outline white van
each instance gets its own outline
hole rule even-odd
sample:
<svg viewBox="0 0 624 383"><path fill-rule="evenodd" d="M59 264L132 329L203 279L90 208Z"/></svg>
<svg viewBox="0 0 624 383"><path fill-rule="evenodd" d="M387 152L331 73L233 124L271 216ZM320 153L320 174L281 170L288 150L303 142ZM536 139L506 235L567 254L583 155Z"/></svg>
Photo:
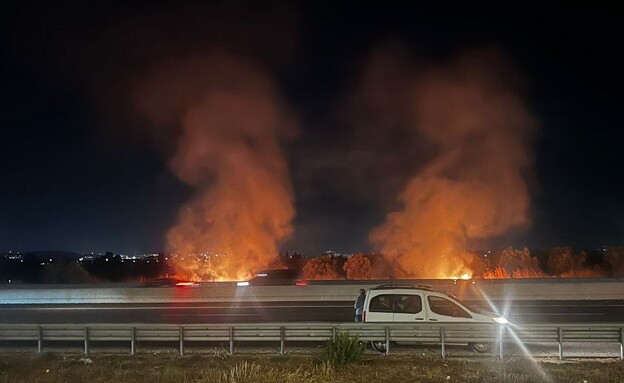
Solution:
<svg viewBox="0 0 624 383"><path fill-rule="evenodd" d="M487 323L507 324L507 320L498 314L475 309L460 301L455 297L445 292L423 285L381 285L367 291L362 318L363 322L460 322ZM471 343L470 347L479 352L487 352L492 346L488 343ZM380 352L385 352L385 341L371 342L373 349Z"/></svg>

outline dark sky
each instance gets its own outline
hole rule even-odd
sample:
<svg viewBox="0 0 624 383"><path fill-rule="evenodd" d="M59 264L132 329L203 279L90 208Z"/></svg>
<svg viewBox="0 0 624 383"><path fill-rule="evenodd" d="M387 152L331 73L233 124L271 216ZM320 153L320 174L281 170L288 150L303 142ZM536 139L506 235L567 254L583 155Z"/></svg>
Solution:
<svg viewBox="0 0 624 383"><path fill-rule="evenodd" d="M489 246L526 246L538 248L560 245L587 247L624 245L624 175L622 98L621 20L616 10L567 7L462 7L420 8L356 2L322 7L310 1L293 5L250 6L244 3L172 6L138 2L128 7L101 2L57 5L28 3L5 9L1 17L0 148L0 249L139 252L162 250L165 232L175 221L176 211L191 193L166 167L166 154L171 145L145 138L124 107L124 86L152 60L216 48L249 54L270 68L299 122L299 135L287 148L296 198L295 237L282 248L312 255L328 249L346 252L367 250L368 230L380 223L394 198L381 199L334 185L343 172L329 166L309 171L309 157L321 158L350 150L341 106L358 76L363 60L376 48L390 46L433 60L471 49L494 48L507 55L524 78L526 103L541 125L535 146L534 174L530 178L533 224L528 229L490 241ZM371 189L387 180L370 178Z"/></svg>

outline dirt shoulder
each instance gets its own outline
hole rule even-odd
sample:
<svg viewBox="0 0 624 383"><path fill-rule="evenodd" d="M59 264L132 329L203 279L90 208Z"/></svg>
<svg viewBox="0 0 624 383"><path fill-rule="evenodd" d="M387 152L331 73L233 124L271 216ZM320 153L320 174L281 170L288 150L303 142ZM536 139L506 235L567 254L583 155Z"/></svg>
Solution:
<svg viewBox="0 0 624 383"><path fill-rule="evenodd" d="M194 382L239 383L291 383L360 382L367 381L378 383L393 382L550 382L624 382L624 363L617 360L574 360L562 362L551 360L533 361L527 358L513 358L502 362L492 357L443 360L439 357L411 355L367 355L358 363L341 368L335 368L319 362L316 357L307 355L246 355L228 356L222 353L181 356L163 353L140 354L133 356L114 354L99 354L85 360L81 354L61 353L45 353L40 355L29 353L0 354L0 383L37 382L43 383L62 382L98 382L177 383Z"/></svg>

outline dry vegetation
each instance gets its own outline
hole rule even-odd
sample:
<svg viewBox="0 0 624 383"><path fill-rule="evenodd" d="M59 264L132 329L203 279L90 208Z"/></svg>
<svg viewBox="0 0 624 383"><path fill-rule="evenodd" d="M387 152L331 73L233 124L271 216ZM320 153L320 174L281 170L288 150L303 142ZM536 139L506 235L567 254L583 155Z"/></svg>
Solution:
<svg viewBox="0 0 624 383"><path fill-rule="evenodd" d="M439 357L409 355L395 355L388 357L376 355L365 355L360 362L339 368L332 367L315 357L298 355L282 356L250 355L230 357L218 354L214 355L198 354L181 357L171 354L107 355L103 354L92 357L93 363L83 363L79 354L49 354L16 353L0 355L0 383L30 382L37 383L68 382L77 383L84 382L95 383L104 382L195 383L206 382L229 383L295 383L348 382L359 383L366 381L378 383L391 382L539 382L543 381L560 382L624 382L624 363L617 361L585 361L558 363L539 362L539 369L528 359L521 358L507 360L503 363L493 358L443 360Z"/></svg>

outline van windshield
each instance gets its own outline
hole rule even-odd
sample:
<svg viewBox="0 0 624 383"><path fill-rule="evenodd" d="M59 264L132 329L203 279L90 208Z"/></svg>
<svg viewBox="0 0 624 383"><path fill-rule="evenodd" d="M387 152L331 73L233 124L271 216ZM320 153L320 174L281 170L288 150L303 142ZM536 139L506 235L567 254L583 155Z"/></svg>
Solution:
<svg viewBox="0 0 624 383"><path fill-rule="evenodd" d="M469 304L464 301L457 301L460 303L469 310L474 313L480 314L478 313L483 313L483 310L480 308L471 304Z"/></svg>
<svg viewBox="0 0 624 383"><path fill-rule="evenodd" d="M483 313L483 310L471 304L466 303L466 302L461 300L456 296L453 294L446 292L447 295L462 305L470 311L478 314Z"/></svg>

